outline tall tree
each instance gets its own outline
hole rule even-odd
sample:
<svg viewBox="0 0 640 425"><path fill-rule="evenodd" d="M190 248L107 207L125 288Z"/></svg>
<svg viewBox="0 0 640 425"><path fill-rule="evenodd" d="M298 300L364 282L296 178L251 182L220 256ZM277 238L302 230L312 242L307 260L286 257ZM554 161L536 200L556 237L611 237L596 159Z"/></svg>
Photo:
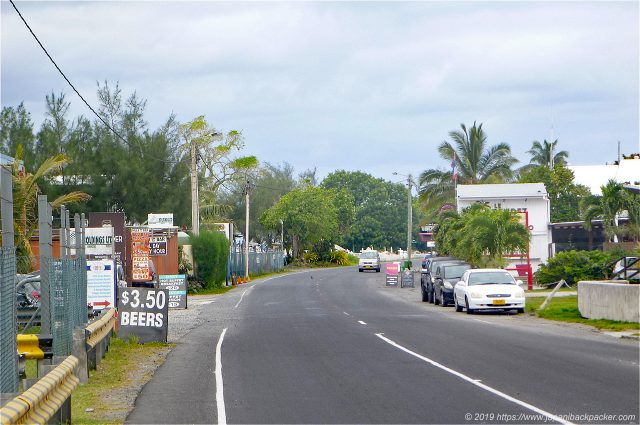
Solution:
<svg viewBox="0 0 640 425"><path fill-rule="evenodd" d="M34 145L35 139L33 125L31 118L31 114L26 110L22 102L16 107L3 107L0 116L0 153L13 157L15 157L19 146L23 146L23 152L28 153L23 158L24 164L26 168L31 169L36 162L36 158L30 153L34 152Z"/></svg>
<svg viewBox="0 0 640 425"><path fill-rule="evenodd" d="M557 149L558 139L552 142L548 142L545 138L541 144L539 141L533 141L531 150L527 151L531 156L530 164L534 164L542 166L546 166L552 168L556 165L567 165L566 161L569 155L567 151L563 150L559 151Z"/></svg>
<svg viewBox="0 0 640 425"><path fill-rule="evenodd" d="M585 198L583 204L585 227L590 231L593 219L602 219L605 233L611 242L617 242L617 237L620 232L618 220L620 213L624 210L625 204L625 190L623 185L613 180L609 180L606 185L601 186L602 196L596 196Z"/></svg>
<svg viewBox="0 0 640 425"><path fill-rule="evenodd" d="M444 171L436 169L428 169L421 174L419 179L421 199L427 210L436 211L445 203L454 201L454 178L461 184L501 183L509 181L513 175L512 166L518 162L511 154L510 146L504 142L488 147L487 138L481 124L475 124L469 129L461 123L461 130L451 131L449 135L452 142L444 141L438 148L439 156L447 161L451 162L455 171Z"/></svg>

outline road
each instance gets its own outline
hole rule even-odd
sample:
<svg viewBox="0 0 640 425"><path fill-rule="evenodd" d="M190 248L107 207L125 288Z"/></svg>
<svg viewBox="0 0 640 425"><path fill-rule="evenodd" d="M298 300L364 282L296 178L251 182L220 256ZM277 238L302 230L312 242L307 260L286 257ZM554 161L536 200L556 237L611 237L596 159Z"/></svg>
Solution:
<svg viewBox="0 0 640 425"><path fill-rule="evenodd" d="M637 341L622 340L574 326L553 324L524 316L492 313L468 315L420 302L419 289L384 287L384 273L360 273L352 268L320 269L273 277L236 288L202 309L208 320L185 336L142 391L126 423L539 423L550 422L639 423L639 351Z"/></svg>

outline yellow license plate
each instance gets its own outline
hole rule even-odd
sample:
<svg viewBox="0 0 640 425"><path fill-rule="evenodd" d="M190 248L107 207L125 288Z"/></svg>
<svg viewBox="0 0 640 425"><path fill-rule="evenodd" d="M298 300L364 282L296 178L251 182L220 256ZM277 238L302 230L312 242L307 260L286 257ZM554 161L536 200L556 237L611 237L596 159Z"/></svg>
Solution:
<svg viewBox="0 0 640 425"><path fill-rule="evenodd" d="M493 300L493 305L503 305L507 302L503 299L497 299Z"/></svg>

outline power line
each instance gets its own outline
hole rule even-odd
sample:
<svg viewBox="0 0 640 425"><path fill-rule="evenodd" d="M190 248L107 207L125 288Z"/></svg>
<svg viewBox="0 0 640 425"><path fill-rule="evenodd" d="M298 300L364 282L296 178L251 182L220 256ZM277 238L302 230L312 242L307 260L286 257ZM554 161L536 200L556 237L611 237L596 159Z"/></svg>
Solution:
<svg viewBox="0 0 640 425"><path fill-rule="evenodd" d="M29 31L43 51L60 74L78 96L91 111L110 131L127 145L132 148L134 148L130 142L123 137L102 118L86 100L67 77L54 60L29 25L18 9L13 0L9 0L11 4ZM153 157L147 155L147 158L169 163L178 163L181 161L174 161Z"/></svg>

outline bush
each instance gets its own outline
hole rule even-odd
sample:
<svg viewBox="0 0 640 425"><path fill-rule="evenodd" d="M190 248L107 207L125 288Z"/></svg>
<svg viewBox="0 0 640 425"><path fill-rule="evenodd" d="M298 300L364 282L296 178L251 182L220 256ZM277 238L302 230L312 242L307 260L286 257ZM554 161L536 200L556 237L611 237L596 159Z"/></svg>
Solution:
<svg viewBox="0 0 640 425"><path fill-rule="evenodd" d="M600 280L604 279L611 274L612 266L607 268L608 264L620 257L619 252L588 251L564 251L549 259L548 264L542 264L539 269L535 274L538 284L550 284L564 279L568 284L573 285L582 280Z"/></svg>
<svg viewBox="0 0 640 425"><path fill-rule="evenodd" d="M326 262L330 262L332 257L333 249L333 243L327 240L323 239L313 245L312 251L317 254L317 261Z"/></svg>
<svg viewBox="0 0 640 425"><path fill-rule="evenodd" d="M192 248L195 265L195 272L197 279L203 281L205 289L210 289L216 287L221 287L226 278L228 257L229 257L229 242L223 233L203 231L197 236L191 235Z"/></svg>
<svg viewBox="0 0 640 425"><path fill-rule="evenodd" d="M309 251L304 254L304 262L310 264L314 264L318 262L319 258L317 254L315 252Z"/></svg>
<svg viewBox="0 0 640 425"><path fill-rule="evenodd" d="M343 266L348 265L351 263L349 256L346 252L342 251L332 251L331 254L330 262L339 265Z"/></svg>

